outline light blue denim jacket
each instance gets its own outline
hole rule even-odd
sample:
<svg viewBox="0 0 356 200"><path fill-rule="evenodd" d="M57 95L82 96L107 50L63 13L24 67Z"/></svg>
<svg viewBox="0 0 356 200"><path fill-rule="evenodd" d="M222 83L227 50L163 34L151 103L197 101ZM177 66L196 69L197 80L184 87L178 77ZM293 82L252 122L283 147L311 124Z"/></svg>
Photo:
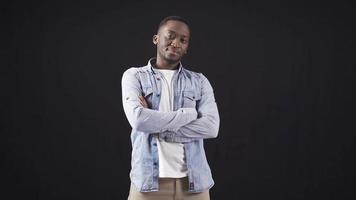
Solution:
<svg viewBox="0 0 356 200"><path fill-rule="evenodd" d="M203 74L190 71L184 68L180 65L178 71L172 78L172 85L174 89L174 100L173 111L169 112L164 112L158 111L160 100L162 74L152 66L151 62L155 62L154 58L149 60L148 65L136 68L132 67L125 71L122 78L122 100L125 113L128 120L132 128L131 136L132 148L132 153L130 178L135 187L142 192L150 192L159 190L159 169L157 143L157 137L163 138L168 142L179 142L184 144L189 183L189 192L195 193L210 189L214 184L211 173L204 150L203 139L214 138L218 136L219 122L219 115L212 88L208 80ZM140 95L144 96L150 107L145 109L140 103L139 98Z"/></svg>

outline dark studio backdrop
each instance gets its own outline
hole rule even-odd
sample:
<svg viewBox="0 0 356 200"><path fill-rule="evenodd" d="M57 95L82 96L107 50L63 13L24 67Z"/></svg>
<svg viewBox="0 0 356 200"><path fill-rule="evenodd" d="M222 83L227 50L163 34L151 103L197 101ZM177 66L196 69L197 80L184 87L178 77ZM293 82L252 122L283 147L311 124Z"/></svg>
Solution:
<svg viewBox="0 0 356 200"><path fill-rule="evenodd" d="M192 2L182 1L121 1L103 2L87 1L75 2L51 1L11 1L1 6L3 25L3 58L1 70L2 105L1 144L2 176L6 187L2 187L1 199L39 199L43 200L84 199L127 199L131 152L130 127L124 115L121 100L121 75L128 67L145 65L150 57L155 56L156 49L151 40L160 20L167 15L180 15L188 19L193 32L189 51L183 62L189 69L204 73L213 85L221 119L219 138L206 140L205 147L216 185L211 190L211 199L239 199L244 200L267 199L295 200L310 199L356 199L356 151L355 102L356 76L355 1L314 2L310 1L261 1Z"/></svg>

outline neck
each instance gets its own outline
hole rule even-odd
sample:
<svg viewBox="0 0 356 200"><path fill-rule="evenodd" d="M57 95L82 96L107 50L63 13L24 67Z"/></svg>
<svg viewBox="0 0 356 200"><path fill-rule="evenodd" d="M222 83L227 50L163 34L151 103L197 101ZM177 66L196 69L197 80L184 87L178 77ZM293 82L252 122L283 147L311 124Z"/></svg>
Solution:
<svg viewBox="0 0 356 200"><path fill-rule="evenodd" d="M158 69L167 69L172 70L177 69L179 65L179 61L171 63L163 59L162 59L158 56L157 55L156 64L155 62L155 67Z"/></svg>

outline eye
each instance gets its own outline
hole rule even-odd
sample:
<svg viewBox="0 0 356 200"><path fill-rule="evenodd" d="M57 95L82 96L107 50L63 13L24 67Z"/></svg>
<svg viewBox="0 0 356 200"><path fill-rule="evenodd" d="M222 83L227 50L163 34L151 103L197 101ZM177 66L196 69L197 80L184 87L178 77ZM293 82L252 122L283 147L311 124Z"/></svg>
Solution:
<svg viewBox="0 0 356 200"><path fill-rule="evenodd" d="M185 44L189 41L185 39L181 39L181 41L184 45Z"/></svg>
<svg viewBox="0 0 356 200"><path fill-rule="evenodd" d="M167 38L170 39L174 39L175 38L175 34L171 32L168 32L167 34Z"/></svg>

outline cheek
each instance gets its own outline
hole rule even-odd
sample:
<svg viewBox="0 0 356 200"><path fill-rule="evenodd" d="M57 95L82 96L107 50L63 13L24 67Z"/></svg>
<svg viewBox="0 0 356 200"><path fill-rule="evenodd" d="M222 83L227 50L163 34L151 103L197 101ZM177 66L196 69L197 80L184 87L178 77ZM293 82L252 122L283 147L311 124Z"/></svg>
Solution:
<svg viewBox="0 0 356 200"><path fill-rule="evenodd" d="M163 45L167 44L169 41L163 38L162 39L161 37L159 42Z"/></svg>

